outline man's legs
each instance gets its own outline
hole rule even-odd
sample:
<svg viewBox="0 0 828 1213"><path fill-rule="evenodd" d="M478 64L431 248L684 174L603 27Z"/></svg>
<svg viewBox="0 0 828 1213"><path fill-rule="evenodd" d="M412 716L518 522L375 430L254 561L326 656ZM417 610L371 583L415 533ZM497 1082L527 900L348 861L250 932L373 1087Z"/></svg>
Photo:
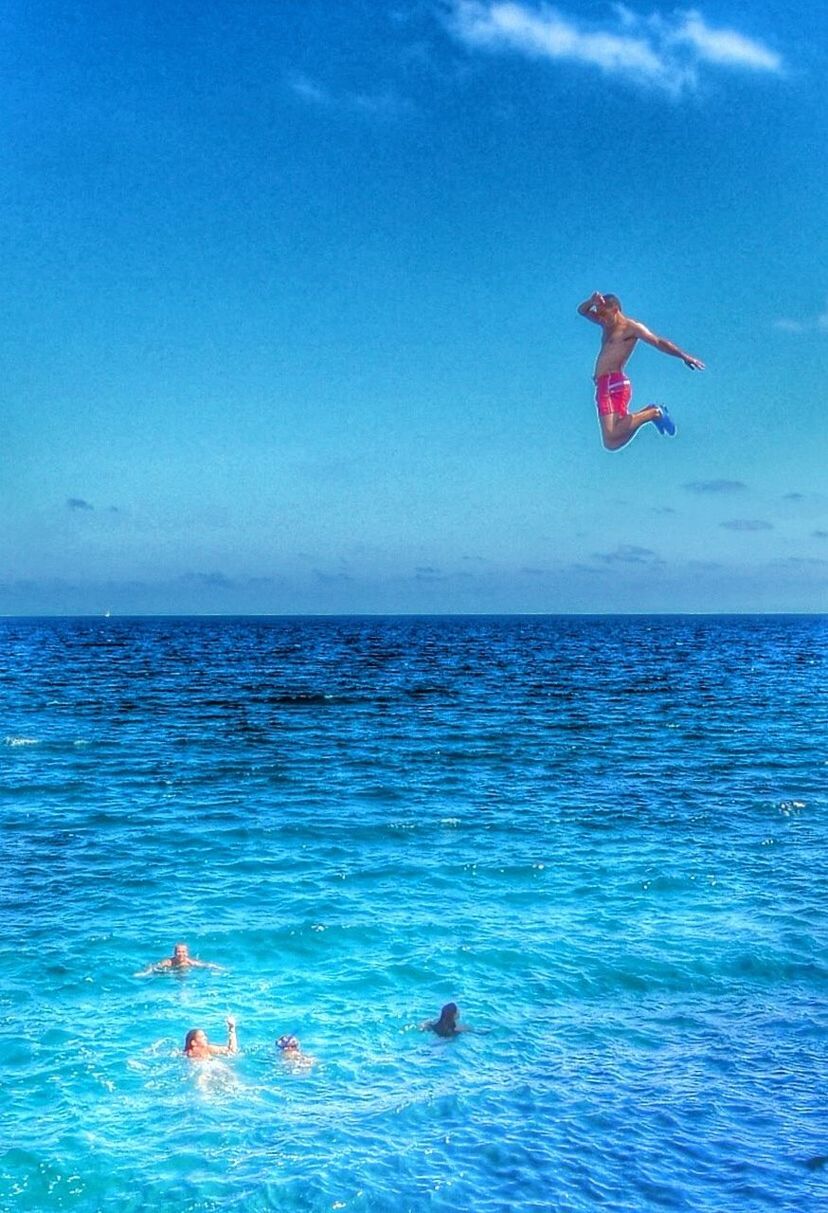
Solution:
<svg viewBox="0 0 828 1213"><path fill-rule="evenodd" d="M603 444L605 448L612 451L620 449L628 444L642 425L655 420L661 416L661 411L658 407L651 405L635 412L622 414L611 413L599 417L602 433Z"/></svg>

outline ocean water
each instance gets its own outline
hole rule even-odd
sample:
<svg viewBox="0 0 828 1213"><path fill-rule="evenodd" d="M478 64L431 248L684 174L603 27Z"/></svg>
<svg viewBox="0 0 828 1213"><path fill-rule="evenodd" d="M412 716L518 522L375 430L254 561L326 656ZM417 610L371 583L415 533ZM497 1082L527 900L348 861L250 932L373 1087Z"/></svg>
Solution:
<svg viewBox="0 0 828 1213"><path fill-rule="evenodd" d="M828 1209L828 713L825 618L532 618L0 620L0 953L2 964L1 1210L235 1211L796 1210ZM237 1016L241 1055L197 1065L181 1057L185 1032L199 1026L220 1044L227 1014ZM134 975L180 942L223 969ZM452 999L472 1031L445 1042L419 1026ZM273 1042L294 1031L316 1063L302 1072L285 1067Z"/></svg>

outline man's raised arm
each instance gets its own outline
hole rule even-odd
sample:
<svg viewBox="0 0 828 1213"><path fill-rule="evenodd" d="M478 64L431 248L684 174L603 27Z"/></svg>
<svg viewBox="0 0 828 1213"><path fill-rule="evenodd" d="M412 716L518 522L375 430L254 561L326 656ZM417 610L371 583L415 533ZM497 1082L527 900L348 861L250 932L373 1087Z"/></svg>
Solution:
<svg viewBox="0 0 828 1213"><path fill-rule="evenodd" d="M681 359L689 369L700 370L705 369L704 363L683 351L678 346L666 339L657 336L638 321L632 322L637 337L662 352Z"/></svg>
<svg viewBox="0 0 828 1213"><path fill-rule="evenodd" d="M604 296L598 292L593 292L590 298L581 303L577 308L578 314L595 323L600 323L597 316L593 310L596 306L604 303Z"/></svg>

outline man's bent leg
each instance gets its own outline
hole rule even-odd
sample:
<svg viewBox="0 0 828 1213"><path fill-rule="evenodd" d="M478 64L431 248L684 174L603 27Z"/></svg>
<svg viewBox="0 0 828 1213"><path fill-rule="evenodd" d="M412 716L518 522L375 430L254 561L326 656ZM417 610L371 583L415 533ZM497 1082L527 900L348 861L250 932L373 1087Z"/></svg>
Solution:
<svg viewBox="0 0 828 1213"><path fill-rule="evenodd" d="M611 414L600 417L603 444L605 448L612 451L620 449L629 443L641 426L661 416L660 410L655 406L648 406L636 412L622 415L616 414Z"/></svg>

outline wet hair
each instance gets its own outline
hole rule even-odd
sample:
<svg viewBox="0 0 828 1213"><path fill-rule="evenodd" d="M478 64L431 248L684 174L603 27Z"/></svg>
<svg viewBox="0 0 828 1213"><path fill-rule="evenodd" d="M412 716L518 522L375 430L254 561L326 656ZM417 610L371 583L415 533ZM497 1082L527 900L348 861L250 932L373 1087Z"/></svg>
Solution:
<svg viewBox="0 0 828 1213"><path fill-rule="evenodd" d="M458 1013L457 1003L451 1002L442 1006L438 1022L442 1024L449 1020L456 1020Z"/></svg>
<svg viewBox="0 0 828 1213"><path fill-rule="evenodd" d="M605 304L608 304L615 307L620 311L621 309L621 303L619 299L616 295L610 293L603 296Z"/></svg>
<svg viewBox="0 0 828 1213"><path fill-rule="evenodd" d="M184 1052L188 1053L195 1038L201 1030L196 1028L187 1032L184 1045Z"/></svg>
<svg viewBox="0 0 828 1213"><path fill-rule="evenodd" d="M287 1034L280 1037L276 1042L278 1048L282 1050L299 1047L299 1041L293 1034Z"/></svg>

